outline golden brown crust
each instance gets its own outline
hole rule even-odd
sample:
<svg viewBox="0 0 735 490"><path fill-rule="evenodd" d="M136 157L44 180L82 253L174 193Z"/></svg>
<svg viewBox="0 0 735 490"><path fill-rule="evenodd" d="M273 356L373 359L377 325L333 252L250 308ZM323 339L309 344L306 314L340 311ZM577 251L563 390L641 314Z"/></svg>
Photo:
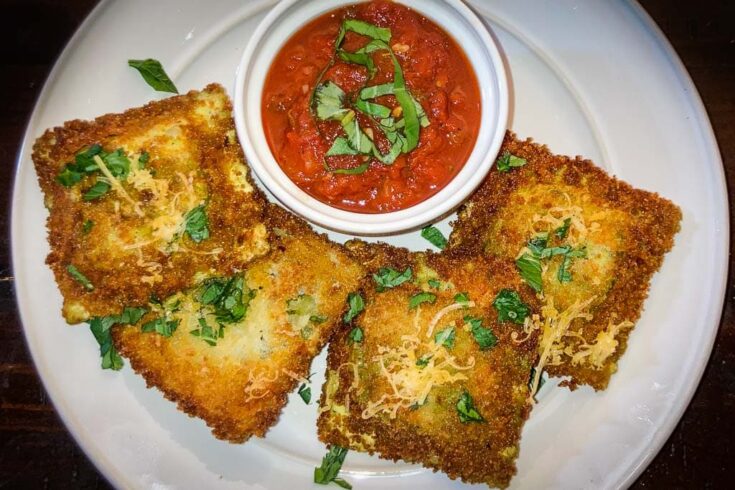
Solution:
<svg viewBox="0 0 735 490"><path fill-rule="evenodd" d="M281 230L270 254L249 266L245 272L246 284L257 292L242 323L225 327L225 337L211 348L181 325L170 339L151 333L142 333L138 326L113 329L115 344L123 356L129 359L134 370L144 377L148 386L159 388L169 400L176 402L181 410L192 416L202 418L211 428L216 437L233 442L244 442L253 435L262 437L277 420L290 392L308 376L311 362L323 347L337 326L347 293L355 289L364 271L346 255L340 247L313 232L304 222L271 204L268 214L271 225ZM305 293L314 297L319 315L326 316L326 321L312 325L308 339L293 330L286 312L286 301ZM256 391L252 390L261 375L264 381Z"/></svg>
<svg viewBox="0 0 735 490"><path fill-rule="evenodd" d="M526 223L521 221L530 217L531 213L542 214L553 206L564 205L566 200L580 207L590 220L598 219L602 226L596 235L591 234L586 248L597 247L611 259L603 264L599 258L578 259L576 279L566 285L544 279L544 287L553 290L557 305L566 306L586 295L596 297L592 307L593 319L586 322L578 321L572 328L582 327L583 340L590 343L610 324L626 320L635 322L640 316L651 278L661 265L664 255L673 245L673 238L680 228L681 212L676 205L654 193L637 189L608 175L588 160L555 155L545 146L526 141L517 140L514 134L508 133L501 149L526 160L525 166L503 173L495 166L479 189L461 209L450 238L450 247L473 255L492 255L514 259L530 237ZM616 338L620 344L601 369L580 365L574 366L569 362L546 368L551 375L571 377L569 385L588 384L599 390L605 388L616 369L617 361L625 350L630 329L626 327Z"/></svg>
<svg viewBox="0 0 735 490"><path fill-rule="evenodd" d="M151 294L163 297L192 285L196 274L229 274L240 269L254 258L267 252L266 230L261 224L264 198L252 181L235 136L230 104L224 89L217 85L210 85L202 91L169 98L118 114L108 114L91 121L70 121L59 127L47 130L34 144L33 159L50 214L47 222L51 252L46 260L53 271L65 301L64 316L71 323L120 311L122 307L145 303ZM150 156L149 166L157 178L166 179L171 194L185 192L187 178L206 207L211 237L198 244L184 236L176 243L193 252L163 252L161 243L154 243L135 250L132 245L141 240L141 230L149 233L154 215L150 205L151 193L132 188L128 182L123 185L134 199L140 199L146 217L125 210L126 201L113 191L94 201L82 201L82 193L93 184L95 177L88 177L71 187L62 186L55 178L77 154L96 143L109 152L121 147L128 156L147 152ZM94 291L88 291L67 273L66 266L74 264L94 285ZM83 232L83 224L88 221L95 223L89 232ZM212 253L221 248L228 253Z"/></svg>
<svg viewBox="0 0 735 490"><path fill-rule="evenodd" d="M510 261L478 257L469 259L463 253L411 254L411 263L406 263L406 252L383 245L359 245L359 252L364 257L379 257L369 273L386 266L401 270L410 265L418 282L407 283L384 292L377 292L373 280L369 275L362 281L360 290L366 302L366 311L350 325L338 330L329 345L328 375L321 397L322 412L318 420L319 436L323 442L377 454L384 458L419 463L465 481L506 487L514 473L521 428L530 413L528 386L530 370L536 358L536 336L523 343L517 343L510 337L514 333L523 333L519 325L498 322L497 311L490 305L502 288L521 289L522 284ZM442 328L450 321L456 322L456 341L451 351L461 365L474 358L477 362L467 375L469 379L433 387L426 404L415 410L399 408L395 419L383 413L367 418L361 416L370 402L391 391L375 360L382 347L396 348L402 345L402 336L416 334L416 313L408 308L409 297L422 289L437 294L436 303L421 305L418 324L424 326L442 308L453 303L457 292L466 292L476 306L449 313L441 323ZM483 318L483 325L492 329L499 342L491 349L482 352L470 333L462 327L463 315ZM462 423L458 418L456 404L463 389L469 391L486 423ZM350 341L349 333L355 324L364 331L364 341L358 344ZM452 286L437 289L425 287L428 279L437 279ZM535 308L539 307L535 297L525 290L521 298ZM350 363L358 363L359 384L353 389L354 371ZM424 338L425 330L417 338Z"/></svg>

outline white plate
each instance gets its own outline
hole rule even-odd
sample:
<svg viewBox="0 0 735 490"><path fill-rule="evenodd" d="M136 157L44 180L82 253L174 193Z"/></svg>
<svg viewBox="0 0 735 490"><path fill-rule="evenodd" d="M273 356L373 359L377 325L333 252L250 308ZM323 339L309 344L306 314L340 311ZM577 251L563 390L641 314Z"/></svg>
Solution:
<svg viewBox="0 0 735 490"><path fill-rule="evenodd" d="M680 204L685 218L674 248L655 277L647 306L608 390L600 394L583 388L574 393L547 385L524 430L514 488L619 488L632 482L661 447L685 409L706 365L719 321L727 272L728 230L727 204L722 165L710 125L695 89L674 52L640 7L620 0L474 2L474 6L489 21L507 57L514 95L511 127L522 136L531 136L561 153L584 155L637 187L656 191ZM19 158L12 212L12 243L18 302L29 346L43 381L66 425L96 465L116 486L152 488L310 488L313 468L324 452L315 435L316 408L293 399L266 438L235 446L215 440L201 421L188 418L127 368L119 373L99 370L98 346L86 327L66 328L60 314L61 298L44 260L48 250L44 226L46 214L30 158L31 143L45 128L73 118L87 118L140 105L156 96L125 63L130 58L154 57L162 61L180 89L189 90L218 80L232 91L236 65L250 33L273 1L222 0L217 2L128 0L103 2L77 32L51 74L33 113ZM345 464L345 476L360 490L376 488L463 488L462 484L420 468L350 453ZM391 238L393 243L420 249L427 245L415 234ZM322 372L323 357L315 361L314 370Z"/></svg>

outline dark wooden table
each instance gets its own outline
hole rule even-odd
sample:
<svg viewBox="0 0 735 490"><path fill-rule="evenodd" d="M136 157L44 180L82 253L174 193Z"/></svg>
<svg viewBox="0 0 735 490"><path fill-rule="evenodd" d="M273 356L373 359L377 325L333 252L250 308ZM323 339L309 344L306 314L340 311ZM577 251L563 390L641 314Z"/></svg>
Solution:
<svg viewBox="0 0 735 490"><path fill-rule="evenodd" d="M61 423L45 393L28 353L17 314L10 268L10 236L0 237L0 488L109 488L108 484L89 461ZM735 318L733 307L735 300L731 267L725 306L716 345L699 389L679 425L654 461L634 485L639 488L733 488L731 473L735 461ZM43 82L66 41L95 4L96 0L0 0L3 24L0 34L0 204L0 227L9 230L9 209L16 154L27 121ZM735 189L735 2L728 0L643 0L643 5L667 35L691 74L708 110L722 152L729 189Z"/></svg>

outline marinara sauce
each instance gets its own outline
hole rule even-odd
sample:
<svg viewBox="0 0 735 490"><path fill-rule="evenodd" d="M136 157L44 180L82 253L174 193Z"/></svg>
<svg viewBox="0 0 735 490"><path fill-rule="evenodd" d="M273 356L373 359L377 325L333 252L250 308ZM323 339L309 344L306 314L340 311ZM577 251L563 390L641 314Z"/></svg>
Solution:
<svg viewBox="0 0 735 490"><path fill-rule="evenodd" d="M478 134L481 111L479 86L473 70L464 52L443 29L416 12L400 4L389 1L372 1L334 10L308 23L293 35L276 56L266 78L262 101L263 126L270 148L279 165L298 187L322 202L349 211L365 213L383 213L407 208L426 200L447 185L469 158ZM337 120L321 120L314 112L314 95L317 85L333 82L345 93L345 107L350 109L364 88L394 82L396 73L393 58L388 50L377 50L370 54L374 67L371 78L368 68L359 64L345 62L335 54L338 35L345 19L354 19L390 30L389 46L403 73L406 89L421 106L428 120L428 125L420 128L417 145L388 165L367 154L326 156L336 139L346 136L344 124ZM375 118L355 110L356 122L381 154L389 153L391 144ZM339 48L348 52L357 52L371 41L370 37L348 30ZM384 95L370 101L391 109L390 117L400 121L401 107L395 95ZM361 173L352 175L334 171L360 168L369 167Z"/></svg>

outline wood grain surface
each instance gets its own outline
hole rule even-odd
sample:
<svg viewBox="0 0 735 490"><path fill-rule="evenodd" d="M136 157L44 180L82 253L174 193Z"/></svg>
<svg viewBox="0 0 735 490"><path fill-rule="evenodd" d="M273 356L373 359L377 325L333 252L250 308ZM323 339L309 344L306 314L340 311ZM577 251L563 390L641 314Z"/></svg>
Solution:
<svg viewBox="0 0 735 490"><path fill-rule="evenodd" d="M9 235L0 236L0 488L110 488L108 484L84 455L58 418L30 359L17 315L11 274ZM636 482L633 488L733 488L729 471L735 463L735 320L733 309L735 298L731 267L724 311L714 351L696 395L676 429L653 462ZM0 34L0 189L0 227L9 231L9 209L16 156L26 123L45 78L65 43L95 4L95 0L0 0L3 24ZM717 137L724 163L732 206L735 184L735 3L730 0L642 0L642 4L666 34L688 69L704 101Z"/></svg>

